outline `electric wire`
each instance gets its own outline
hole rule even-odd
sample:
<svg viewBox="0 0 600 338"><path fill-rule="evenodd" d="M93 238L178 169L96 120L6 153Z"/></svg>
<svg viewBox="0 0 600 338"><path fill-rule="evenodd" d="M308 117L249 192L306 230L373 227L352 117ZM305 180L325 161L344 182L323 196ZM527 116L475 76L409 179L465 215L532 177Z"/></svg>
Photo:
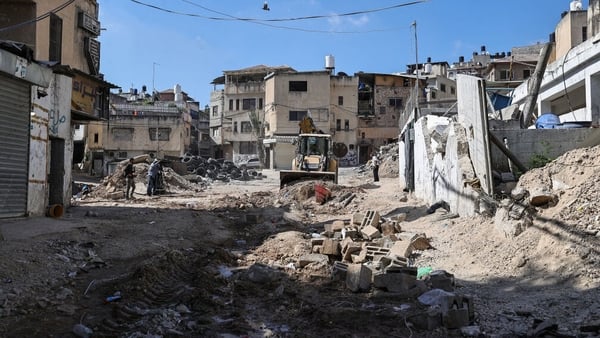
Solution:
<svg viewBox="0 0 600 338"><path fill-rule="evenodd" d="M14 29L31 24L35 23L44 19L48 17L52 14L60 12L62 10L74 2L76 1L74 0L69 0L52 10L41 15L33 19L28 20L17 24L0 28L0 32L2 32Z"/></svg>
<svg viewBox="0 0 600 338"><path fill-rule="evenodd" d="M214 13L225 16L226 17L217 17L201 15L201 14L181 12L154 5L138 0L130 0L131 2L157 10L171 14L179 15L218 21L239 21L257 24L273 28L298 31L313 33L353 34L358 34L389 31L393 29L377 29L357 31L319 30L270 24L269 22L274 22L293 21L314 19L329 18L343 16L349 16L375 12L397 8L416 4L429 1L430 0L420 0L388 7L384 8L333 15L321 15L308 17L304 17L281 19L267 19L245 18L236 17L229 14L213 10L187 0L181 0L183 1Z"/></svg>

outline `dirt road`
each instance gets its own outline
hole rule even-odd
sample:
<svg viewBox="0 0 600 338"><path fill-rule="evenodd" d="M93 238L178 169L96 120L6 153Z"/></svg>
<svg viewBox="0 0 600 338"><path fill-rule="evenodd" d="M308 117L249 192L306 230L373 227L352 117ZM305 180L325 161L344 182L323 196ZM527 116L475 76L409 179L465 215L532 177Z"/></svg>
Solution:
<svg viewBox="0 0 600 338"><path fill-rule="evenodd" d="M332 189L334 195L352 191L356 196L346 207L331 203L317 204L307 184L280 190L277 172L265 170L263 178L245 182L214 182L206 187L186 190L172 189L162 196L149 197L141 194L133 201L113 200L91 196L79 202L61 217L2 221L0 230L5 240L0 243L0 337L59 337L86 336L85 330L92 330L94 337L315 337L320 336L369 337L435 337L462 336L461 331L440 327L429 331L413 325L412 318L427 311L427 307L414 300L376 292L351 292L342 281L331 279L331 262L316 262L300 267L297 260L312 252L311 239L333 220L350 220L353 214L375 210L384 217L406 214L401 230L426 234L434 249L414 252L411 264L445 270L455 275L457 291L473 296L476 315L472 325L484 336L526 336L541 321L555 319L555 332L573 336L600 320L599 275L596 252L580 252L582 246L565 233L548 239L540 233L558 231L549 224L533 228L515 239L510 239L495 231L491 219L453 219L441 210L428 214L428 207L402 191L397 178L384 178L375 185L368 174L354 169L343 169L340 176L339 188ZM550 257L544 247L556 247L556 255ZM597 245L596 237L585 240ZM565 256L560 263L552 258Z"/></svg>

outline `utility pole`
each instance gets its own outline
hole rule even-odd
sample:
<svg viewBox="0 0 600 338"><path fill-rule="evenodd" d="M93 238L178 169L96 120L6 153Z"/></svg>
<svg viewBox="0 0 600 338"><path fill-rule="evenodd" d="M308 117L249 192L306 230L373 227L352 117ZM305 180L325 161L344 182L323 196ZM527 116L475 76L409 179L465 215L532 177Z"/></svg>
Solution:
<svg viewBox="0 0 600 338"><path fill-rule="evenodd" d="M153 94L154 96L155 88L155 66L157 65L161 65L155 62L153 62L153 67L152 80L152 84Z"/></svg>
<svg viewBox="0 0 600 338"><path fill-rule="evenodd" d="M415 62L416 76L415 97L415 103L414 122L416 122L418 118L419 102L419 76L418 55L418 43L417 28L417 24L416 19L412 24L414 27L415 49Z"/></svg>

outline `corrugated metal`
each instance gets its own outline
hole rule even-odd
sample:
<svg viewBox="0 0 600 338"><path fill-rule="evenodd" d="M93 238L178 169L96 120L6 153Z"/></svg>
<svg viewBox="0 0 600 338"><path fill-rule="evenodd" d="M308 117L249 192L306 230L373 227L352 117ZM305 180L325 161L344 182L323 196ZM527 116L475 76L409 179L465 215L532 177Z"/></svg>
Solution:
<svg viewBox="0 0 600 338"><path fill-rule="evenodd" d="M29 140L30 96L30 86L26 83L0 74L0 195L0 218L16 217L26 215L27 209L27 196Z"/></svg>

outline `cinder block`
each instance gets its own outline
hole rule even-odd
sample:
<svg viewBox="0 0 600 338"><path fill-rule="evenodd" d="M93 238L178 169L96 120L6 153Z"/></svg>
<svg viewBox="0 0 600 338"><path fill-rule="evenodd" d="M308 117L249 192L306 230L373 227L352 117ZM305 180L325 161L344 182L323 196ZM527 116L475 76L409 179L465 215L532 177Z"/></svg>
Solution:
<svg viewBox="0 0 600 338"><path fill-rule="evenodd" d="M376 228L380 227L379 226L380 214L376 211L374 211L370 210L372 211L367 211L365 217L362 219L361 224L361 228L367 227L368 226L372 226Z"/></svg>
<svg viewBox="0 0 600 338"><path fill-rule="evenodd" d="M373 283L374 287L384 289L390 292L406 292L412 289L416 286L416 280L415 276L403 273L381 273L373 275Z"/></svg>
<svg viewBox="0 0 600 338"><path fill-rule="evenodd" d="M366 261L367 251L367 249L363 247L358 255L356 255L352 254L351 257L352 263L362 263Z"/></svg>
<svg viewBox="0 0 600 338"><path fill-rule="evenodd" d="M312 238L311 241L311 246L313 247L317 245L323 245L323 240L324 242L325 238L321 237L317 238Z"/></svg>
<svg viewBox="0 0 600 338"><path fill-rule="evenodd" d="M331 239L325 239L323 243L321 251L322 254L336 256L340 254L340 248L339 250L340 245L339 241L338 241Z"/></svg>
<svg viewBox="0 0 600 338"><path fill-rule="evenodd" d="M411 242L404 240L399 240L394 243L390 249L390 255L394 255L396 256L408 258L412 252L413 250L413 246L412 248Z"/></svg>
<svg viewBox="0 0 600 338"><path fill-rule="evenodd" d="M333 264L332 271L332 279L335 280L345 281L346 279L347 272L348 268L348 264L339 261L335 261Z"/></svg>
<svg viewBox="0 0 600 338"><path fill-rule="evenodd" d="M464 308L465 309L450 309L442 316L442 320L443 324L446 328L453 329L458 329L465 326L468 326L470 322L469 319L468 309Z"/></svg>
<svg viewBox="0 0 600 338"><path fill-rule="evenodd" d="M390 250L389 248L368 245L366 246L367 250L367 258L371 259L373 261L378 261L380 258L389 254Z"/></svg>
<svg viewBox="0 0 600 338"><path fill-rule="evenodd" d="M352 260L351 254L361 251L362 247L361 243L351 242L346 246L345 250L342 251L342 256L344 261L346 261L351 262Z"/></svg>
<svg viewBox="0 0 600 338"><path fill-rule="evenodd" d="M361 264L349 264L347 270L346 280L346 284L347 288L353 292L368 291L370 288L372 277L372 271L368 268Z"/></svg>
<svg viewBox="0 0 600 338"><path fill-rule="evenodd" d="M381 234L378 229L373 226L370 225L363 227L361 230L362 237L369 240L373 240L372 239L381 237Z"/></svg>
<svg viewBox="0 0 600 338"><path fill-rule="evenodd" d="M381 268L385 272L397 272L402 270L402 268L407 267L408 263L408 259L407 258L394 255L387 255L379 259Z"/></svg>
<svg viewBox="0 0 600 338"><path fill-rule="evenodd" d="M345 225L344 221L343 221L337 220L339 221L334 221L333 223L329 223L325 224L324 228L326 233L331 234L331 235L337 231L342 231L340 230L344 229Z"/></svg>
<svg viewBox="0 0 600 338"><path fill-rule="evenodd" d="M356 213L352 215L352 221L351 219L352 224L356 225L360 225L361 224L364 217L364 215L362 214Z"/></svg>
<svg viewBox="0 0 600 338"><path fill-rule="evenodd" d="M352 227L347 227L342 230L343 237L346 238L350 238L355 239L359 237L359 233L357 229Z"/></svg>
<svg viewBox="0 0 600 338"><path fill-rule="evenodd" d="M433 288L441 289L450 292L454 292L454 276L451 274L443 270L437 270L432 272L427 276L426 281Z"/></svg>

